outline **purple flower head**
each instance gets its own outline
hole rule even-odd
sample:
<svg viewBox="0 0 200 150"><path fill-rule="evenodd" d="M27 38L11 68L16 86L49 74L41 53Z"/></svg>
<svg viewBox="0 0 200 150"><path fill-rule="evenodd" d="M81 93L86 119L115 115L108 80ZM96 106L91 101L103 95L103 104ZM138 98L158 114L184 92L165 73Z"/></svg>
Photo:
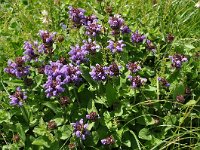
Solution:
<svg viewBox="0 0 200 150"><path fill-rule="evenodd" d="M169 87L170 86L170 82L169 84L168 82L166 79L159 77L158 77L158 81L160 81L161 82L163 86Z"/></svg>
<svg viewBox="0 0 200 150"><path fill-rule="evenodd" d="M111 40L107 41L109 42L109 45L106 47L111 50L112 53L118 52L122 52L123 51L123 47L126 46L123 42L123 40L118 40L120 41L115 42Z"/></svg>
<svg viewBox="0 0 200 150"><path fill-rule="evenodd" d="M74 48L72 45L70 52L68 53L70 56L70 60L71 58L72 62L76 63L77 65L81 65L80 64L88 61L88 58L87 60L86 56L89 52L87 50L83 49L80 49L82 48L78 45L77 44Z"/></svg>
<svg viewBox="0 0 200 150"><path fill-rule="evenodd" d="M141 66L139 66L138 62L133 62L135 63L129 62L126 66L129 71L130 69L131 73L135 73L139 71L140 69L141 71Z"/></svg>
<svg viewBox="0 0 200 150"><path fill-rule="evenodd" d="M93 79L94 80L98 81L102 81L106 80L107 76L106 77L106 72L107 68L105 67L100 66L102 65L96 64L95 68L94 66L91 66L92 71L90 72L89 73Z"/></svg>
<svg viewBox="0 0 200 150"><path fill-rule="evenodd" d="M94 37L95 36L101 32L102 26L99 24L98 24L97 20L95 20L92 22L88 21L87 24L87 26L85 26L86 30L86 33L89 37L90 36Z"/></svg>
<svg viewBox="0 0 200 150"><path fill-rule="evenodd" d="M57 32L50 33L47 31L41 30L40 29L39 34L43 41L43 43L48 43L49 44L54 42L53 38L55 37L56 33Z"/></svg>
<svg viewBox="0 0 200 150"><path fill-rule="evenodd" d="M121 17L121 15L116 14L112 17L110 17L108 23L109 23L111 28L114 30L119 30L124 23L124 21Z"/></svg>
<svg viewBox="0 0 200 150"><path fill-rule="evenodd" d="M96 112L92 112L88 114L87 113L86 118L89 120L95 121L100 118L98 114Z"/></svg>
<svg viewBox="0 0 200 150"><path fill-rule="evenodd" d="M142 78L138 75L134 77L130 76L128 77L131 82L133 88L138 88L144 84L147 80L146 78Z"/></svg>
<svg viewBox="0 0 200 150"><path fill-rule="evenodd" d="M81 8L74 8L71 6L67 7L69 8L69 12L67 13L69 13L69 17L72 21L75 27L80 27L83 23L84 25L85 19L85 14L84 16L85 10Z"/></svg>
<svg viewBox="0 0 200 150"><path fill-rule="evenodd" d="M81 140L85 140L87 135L91 134L90 133L87 128L88 126L88 124L84 124L83 119L81 119L75 123L71 123L72 127L73 125L74 130L73 131L73 135L75 135L77 137L83 139Z"/></svg>
<svg viewBox="0 0 200 150"><path fill-rule="evenodd" d="M46 75L56 77L57 75L61 75L62 74L61 71L60 71L63 66L63 64L59 61L54 62L50 61L50 65L46 65L45 68L44 72Z"/></svg>
<svg viewBox="0 0 200 150"><path fill-rule="evenodd" d="M149 40L147 38L146 43L146 48L154 53L156 52L156 48L153 43Z"/></svg>
<svg viewBox="0 0 200 150"><path fill-rule="evenodd" d="M75 66L71 64L67 64L69 65L64 65L61 70L62 74L64 74L64 78L63 82L66 84L72 83L77 84L78 84L82 81L81 74L82 74L80 70L79 66Z"/></svg>
<svg viewBox="0 0 200 150"><path fill-rule="evenodd" d="M84 43L82 47L81 45L81 49L84 51L87 51L91 54L95 54L100 48L100 47L94 40L93 42L90 38L86 41L85 39L83 42Z"/></svg>
<svg viewBox="0 0 200 150"><path fill-rule="evenodd" d="M47 98L54 96L56 96L61 93L64 92L65 89L62 87L64 83L62 80L62 76L60 75L59 75L55 77L49 76L48 77L48 78L45 84L44 85L45 91Z"/></svg>
<svg viewBox="0 0 200 150"><path fill-rule="evenodd" d="M38 57L40 52L41 53L44 52L45 48L43 44L39 45L37 41L35 41L32 45L30 42L26 41L25 43L24 41L24 45L23 47L25 51L22 53L24 54L23 59L26 61L35 60L36 62Z"/></svg>
<svg viewBox="0 0 200 150"><path fill-rule="evenodd" d="M82 23L86 26L88 26L88 23L95 22L99 21L98 20L96 16L92 14L91 16L85 17L86 18L82 19Z"/></svg>
<svg viewBox="0 0 200 150"><path fill-rule="evenodd" d="M23 58L21 57L17 57L15 61L16 62L13 62L9 60L8 63L8 67L4 69L5 72L12 75L17 77L18 78L22 78L20 77L27 76L29 73L29 66L25 66L25 62Z"/></svg>
<svg viewBox="0 0 200 150"><path fill-rule="evenodd" d="M178 54L173 55L175 56L169 56L170 60L171 58L172 63L172 67L179 68L181 68L182 63L188 61L188 60L184 55Z"/></svg>
<svg viewBox="0 0 200 150"><path fill-rule="evenodd" d="M77 84L82 80L81 76L81 72L78 66L73 66L72 64L64 65L59 61L55 61L57 62L50 62L50 65L46 65L45 68L44 73L48 76L47 79L46 83L44 85L45 90L47 98L48 97L56 96L61 93L65 90L63 86L66 84L72 83Z"/></svg>
<svg viewBox="0 0 200 150"><path fill-rule="evenodd" d="M107 66L106 72L108 75L113 76L119 76L120 74L120 72L121 66L118 66L115 62L111 62L113 63L108 67Z"/></svg>
<svg viewBox="0 0 200 150"><path fill-rule="evenodd" d="M10 104L16 106L22 106L23 105L23 101L26 99L27 99L26 93L24 91L23 93L20 87L17 87L15 93L14 94L9 96L10 100L11 98Z"/></svg>
<svg viewBox="0 0 200 150"><path fill-rule="evenodd" d="M104 145L110 145L115 143L115 141L112 136L110 136L106 138L101 140L101 143Z"/></svg>
<svg viewBox="0 0 200 150"><path fill-rule="evenodd" d="M124 25L120 28L120 29L122 33L123 34L127 34L131 32L130 28L128 26Z"/></svg>
<svg viewBox="0 0 200 150"><path fill-rule="evenodd" d="M136 43L143 42L144 39L146 39L146 37L138 32L138 29L136 32L132 33L131 39L133 43Z"/></svg>

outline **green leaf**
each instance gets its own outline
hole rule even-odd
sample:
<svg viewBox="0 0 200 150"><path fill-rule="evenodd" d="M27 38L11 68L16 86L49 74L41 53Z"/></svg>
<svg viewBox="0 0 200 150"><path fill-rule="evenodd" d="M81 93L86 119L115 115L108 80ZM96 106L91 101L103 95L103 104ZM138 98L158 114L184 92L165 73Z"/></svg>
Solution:
<svg viewBox="0 0 200 150"><path fill-rule="evenodd" d="M43 74L38 74L35 78L36 86L32 89L34 90L41 85L43 78Z"/></svg>
<svg viewBox="0 0 200 150"><path fill-rule="evenodd" d="M148 115L145 115L137 119L137 123L138 123L142 125L153 125L155 123L153 117L152 117Z"/></svg>
<svg viewBox="0 0 200 150"><path fill-rule="evenodd" d="M55 112L53 113L57 113L56 114L60 111L61 111L57 104L54 102L46 102L42 104L46 106L49 108Z"/></svg>
<svg viewBox="0 0 200 150"><path fill-rule="evenodd" d="M164 117L165 123L165 124L170 125L174 125L176 123L177 119L175 115L170 114Z"/></svg>
<svg viewBox="0 0 200 150"><path fill-rule="evenodd" d="M120 107L119 106L115 112L115 116L122 116L123 112L123 108L126 106L122 105Z"/></svg>
<svg viewBox="0 0 200 150"><path fill-rule="evenodd" d="M87 106L87 112L89 113L93 112L97 112L97 109L96 109L94 100L90 99Z"/></svg>
<svg viewBox="0 0 200 150"><path fill-rule="evenodd" d="M10 122L10 117L11 119L10 113L2 109L0 109L0 123L4 122L8 122L6 123Z"/></svg>
<svg viewBox="0 0 200 150"><path fill-rule="evenodd" d="M22 127L23 126L19 123L16 124L16 129L19 135L23 142L27 141L26 140L26 138L24 130Z"/></svg>
<svg viewBox="0 0 200 150"><path fill-rule="evenodd" d="M42 136L36 139L32 142L33 145L44 146L48 148L50 147L49 141L50 142L47 137L43 136Z"/></svg>
<svg viewBox="0 0 200 150"><path fill-rule="evenodd" d="M118 96L118 94L116 88L114 88L112 84L108 83L106 86L106 96L108 104L111 105L117 100Z"/></svg>
<svg viewBox="0 0 200 150"><path fill-rule="evenodd" d="M185 105L183 105L184 109L186 107L190 107L196 105L197 101L193 100L188 101Z"/></svg>
<svg viewBox="0 0 200 150"><path fill-rule="evenodd" d="M96 145L97 144L99 140L99 136L97 131L93 131L92 133L93 143Z"/></svg>
<svg viewBox="0 0 200 150"><path fill-rule="evenodd" d="M63 126L58 128L58 130L61 134L61 135L60 139L65 140L69 138L69 136L70 138L73 130L71 125L63 125Z"/></svg>
<svg viewBox="0 0 200 150"><path fill-rule="evenodd" d="M139 133L139 138L145 140L152 140L152 136L149 130L150 129L144 128L140 130Z"/></svg>

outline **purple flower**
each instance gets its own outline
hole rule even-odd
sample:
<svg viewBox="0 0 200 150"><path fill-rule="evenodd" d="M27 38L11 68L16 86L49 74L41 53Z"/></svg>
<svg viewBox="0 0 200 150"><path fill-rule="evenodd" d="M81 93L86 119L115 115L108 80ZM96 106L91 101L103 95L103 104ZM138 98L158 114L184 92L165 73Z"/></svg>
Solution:
<svg viewBox="0 0 200 150"><path fill-rule="evenodd" d="M99 24L98 24L97 20L93 20L93 22L88 21L87 24L87 26L85 26L86 30L86 34L89 36L93 36L93 37L100 33L102 28L103 27Z"/></svg>
<svg viewBox="0 0 200 150"><path fill-rule="evenodd" d="M128 26L124 25L120 28L120 29L122 33L123 34L127 34L131 32L130 28Z"/></svg>
<svg viewBox="0 0 200 150"><path fill-rule="evenodd" d="M172 67L179 68L181 68L182 63L188 61L188 60L184 55L178 54L173 55L175 56L169 56L170 60L171 58L172 63Z"/></svg>
<svg viewBox="0 0 200 150"><path fill-rule="evenodd" d="M130 69L131 73L135 73L139 71L140 69L141 71L141 68L137 62L131 63L133 62L129 62L126 66L129 71Z"/></svg>
<svg viewBox="0 0 200 150"><path fill-rule="evenodd" d="M98 49L99 51L100 47L101 46L97 45L97 44L94 40L93 42L90 38L86 41L85 39L83 42L84 43L82 47L81 45L81 49L84 51L87 51L91 54L93 54L97 52Z"/></svg>
<svg viewBox="0 0 200 150"><path fill-rule="evenodd" d="M104 145L110 145L115 143L115 141L112 136L110 136L106 138L101 140L101 143Z"/></svg>
<svg viewBox="0 0 200 150"><path fill-rule="evenodd" d="M50 62L50 65L46 65L44 71L47 76L48 76L47 79L46 83L44 85L46 96L49 97L56 96L61 93L65 90L63 86L66 84L68 84L72 83L77 84L82 80L81 76L81 72L78 66L74 66L71 64L64 65L59 61L55 61L57 62Z"/></svg>
<svg viewBox="0 0 200 150"><path fill-rule="evenodd" d="M82 21L85 26L89 25L88 24L88 23L97 22L98 20L96 16L94 15L90 15L92 16L85 17Z"/></svg>
<svg viewBox="0 0 200 150"><path fill-rule="evenodd" d="M158 81L160 81L161 82L163 86L169 87L170 86L170 82L169 84L168 82L166 79L159 77L158 77Z"/></svg>
<svg viewBox="0 0 200 150"><path fill-rule="evenodd" d="M16 106L16 105L21 106L23 105L23 101L26 99L27 99L26 93L24 91L23 93L20 87L17 87L15 93L14 94L9 96L10 100L11 98L10 104Z"/></svg>
<svg viewBox="0 0 200 150"><path fill-rule="evenodd" d="M57 75L61 75L62 74L61 71L60 71L63 66L63 64L59 61L54 62L50 61L50 65L46 65L45 68L44 72L46 75L56 77Z"/></svg>
<svg viewBox="0 0 200 150"><path fill-rule="evenodd" d="M43 43L53 43L54 42L53 38L55 37L56 33L57 32L50 33L47 31L41 30L40 29L39 34L43 41Z"/></svg>
<svg viewBox="0 0 200 150"><path fill-rule="evenodd" d="M146 39L146 37L138 32L138 30L134 33L132 33L131 39L133 43L136 43L143 42L144 39Z"/></svg>
<svg viewBox="0 0 200 150"><path fill-rule="evenodd" d="M56 96L61 93L64 92L65 89L62 87L64 83L63 81L62 83L62 77L63 76L59 75L55 77L49 76L48 77L48 78L45 84L44 85L45 91L47 98L54 96Z"/></svg>
<svg viewBox="0 0 200 150"><path fill-rule="evenodd" d="M110 17L108 22L110 25L110 27L114 30L119 30L120 29L124 22L124 21L121 17L121 15L116 14L112 17Z"/></svg>
<svg viewBox="0 0 200 150"><path fill-rule="evenodd" d="M40 29L39 34L42 39L43 43L44 44L39 47L42 48L43 48L45 53L50 54L52 54L53 48L54 38L56 34L56 32L50 33L47 31L41 30Z"/></svg>
<svg viewBox="0 0 200 150"><path fill-rule="evenodd" d="M86 118L89 120L95 121L100 118L98 114L96 112L92 112L88 114L87 113Z"/></svg>
<svg viewBox="0 0 200 150"><path fill-rule="evenodd" d="M75 27L79 27L83 24L85 23L85 14L84 16L85 10L84 9L78 8L74 8L71 6L67 7L69 8L69 12L67 13L69 13L69 17L72 21Z"/></svg>
<svg viewBox="0 0 200 150"><path fill-rule="evenodd" d="M66 84L72 83L77 84L82 81L81 74L82 74L80 70L79 66L75 66L71 64L67 64L69 65L64 65L61 70L62 74L64 74L64 78L63 82Z"/></svg>
<svg viewBox="0 0 200 150"><path fill-rule="evenodd" d="M156 52L156 48L153 43L149 40L147 38L146 43L146 48L154 53Z"/></svg>
<svg viewBox="0 0 200 150"><path fill-rule="evenodd" d="M142 78L138 75L134 77L130 76L128 76L128 77L131 82L133 88L138 88L144 84L147 80L146 78Z"/></svg>
<svg viewBox="0 0 200 150"><path fill-rule="evenodd" d="M70 55L70 59L73 60L71 61L79 65L82 63L89 61L88 60L86 57L86 56L89 52L87 50L83 49L80 49L82 48L78 45L77 44L74 48L72 45L70 52L68 54Z"/></svg>
<svg viewBox="0 0 200 150"><path fill-rule="evenodd" d="M26 41L25 43L24 41L24 47L23 45L24 50L25 50L23 54L24 54L23 58L25 61L36 60L36 62L39 55L39 53L40 53L44 52L45 48L43 44L39 45L37 41L35 41L32 45L30 42Z"/></svg>
<svg viewBox="0 0 200 150"><path fill-rule="evenodd" d="M108 68L104 67L100 66L102 65L96 64L95 68L94 66L91 66L92 71L90 72L89 73L93 79L94 80L98 81L102 81L106 80L107 76L106 75L106 69Z"/></svg>
<svg viewBox="0 0 200 150"><path fill-rule="evenodd" d="M8 63L8 67L4 69L5 72L12 75L16 76L18 78L22 78L20 77L27 76L29 73L29 66L25 66L25 62L23 58L21 57L17 57L15 61L16 62L13 62L9 60Z"/></svg>
<svg viewBox="0 0 200 150"><path fill-rule="evenodd" d="M115 62L111 62L113 63L108 67L107 66L106 73L107 74L111 76L119 76L120 74L119 70L121 69L121 66L118 66Z"/></svg>
<svg viewBox="0 0 200 150"><path fill-rule="evenodd" d="M75 123L71 123L72 127L73 125L74 130L73 131L73 135L75 135L77 137L83 139L81 140L85 140L87 135L91 134L90 133L87 128L88 126L88 124L84 124L83 119L81 119Z"/></svg>
<svg viewBox="0 0 200 150"><path fill-rule="evenodd" d="M107 41L109 42L109 45L106 47L111 50L112 53L118 52L122 52L123 51L123 47L126 46L123 42L123 40L118 40L120 41L115 42L111 40Z"/></svg>

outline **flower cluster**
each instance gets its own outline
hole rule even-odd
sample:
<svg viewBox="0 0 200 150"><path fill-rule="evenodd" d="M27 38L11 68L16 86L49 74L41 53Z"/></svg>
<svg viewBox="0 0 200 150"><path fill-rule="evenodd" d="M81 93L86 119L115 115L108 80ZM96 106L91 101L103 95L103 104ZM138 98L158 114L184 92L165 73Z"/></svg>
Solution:
<svg viewBox="0 0 200 150"><path fill-rule="evenodd" d="M128 76L128 77L131 82L133 88L138 88L144 84L146 81L147 83L147 79L146 78L142 78L138 75L134 77L132 76Z"/></svg>
<svg viewBox="0 0 200 150"><path fill-rule="evenodd" d="M166 79L159 77L158 77L158 81L160 81L161 82L163 86L169 87L170 86L170 82L169 84L168 82Z"/></svg>
<svg viewBox="0 0 200 150"><path fill-rule="evenodd" d="M141 71L141 66L139 66L138 62L133 62L135 63L129 62L126 66L128 70L132 73L135 73L139 71L140 69Z"/></svg>
<svg viewBox="0 0 200 150"><path fill-rule="evenodd" d="M100 47L94 40L93 42L90 38L87 40L83 40L83 44L84 43L81 47L81 48L83 51L87 51L91 54L95 54L100 48Z"/></svg>
<svg viewBox="0 0 200 150"><path fill-rule="evenodd" d="M112 30L112 34L115 35L120 33L120 30L123 34L126 33L130 33L131 31L128 26L124 25L124 21L122 17L121 19L121 15L116 14L112 17L110 17L108 23L109 23Z"/></svg>
<svg viewBox="0 0 200 150"><path fill-rule="evenodd" d="M86 118L89 120L95 121L99 118L100 118L99 114L96 113L96 112L92 112L88 114L87 113Z"/></svg>
<svg viewBox="0 0 200 150"><path fill-rule="evenodd" d="M110 76L119 76L120 74L120 72L121 66L119 66L114 62L112 62L112 64L106 68L106 74Z"/></svg>
<svg viewBox="0 0 200 150"><path fill-rule="evenodd" d="M110 145L115 143L115 141L112 136L110 136L106 138L101 140L101 143L104 145Z"/></svg>
<svg viewBox="0 0 200 150"><path fill-rule="evenodd" d="M88 124L84 124L83 119L81 119L75 123L71 123L74 129L73 131L73 135L75 135L77 137L83 139L81 140L85 140L86 136L90 134L90 133L87 128L88 126Z"/></svg>
<svg viewBox="0 0 200 150"><path fill-rule="evenodd" d="M100 33L102 28L102 27L99 23L98 25L98 20L96 19L94 20L91 22L92 21L88 21L86 27L85 25L86 31L86 35L90 36L94 36L93 37Z"/></svg>
<svg viewBox="0 0 200 150"><path fill-rule="evenodd" d="M13 62L9 60L8 63L8 67L4 69L5 72L12 75L17 76L15 77L20 78L28 75L29 73L29 68L30 68L29 66L25 66L25 62L23 58L21 57L17 57L15 61L16 62Z"/></svg>
<svg viewBox="0 0 200 150"><path fill-rule="evenodd" d="M109 48L112 53L118 52L122 52L123 51L123 47L126 46L123 42L123 40L118 40L120 41L115 42L111 40L108 41L109 43L108 47L107 45L108 50Z"/></svg>
<svg viewBox="0 0 200 150"><path fill-rule="evenodd" d="M69 8L69 12L67 13L69 13L69 17L72 21L74 26L77 27L79 27L84 24L85 18L85 14L84 16L85 10L84 9L78 8L74 8L71 6L67 7Z"/></svg>
<svg viewBox="0 0 200 150"><path fill-rule="evenodd" d="M80 76L81 76L81 71L80 73L79 67L75 66L71 65L73 64L64 65L59 61L55 62L50 62L50 65L46 65L44 71L47 76L48 76L47 79L46 83L44 85L45 90L47 98L48 97L50 97L58 95L60 93L64 92L64 90L65 90L63 86L66 84L73 83L77 84L78 83L82 80Z"/></svg>
<svg viewBox="0 0 200 150"><path fill-rule="evenodd" d="M156 52L156 48L154 44L149 40L147 38L146 43L146 48L154 53Z"/></svg>
<svg viewBox="0 0 200 150"><path fill-rule="evenodd" d="M77 44L74 48L72 45L70 52L68 53L70 56L70 60L71 58L72 62L76 63L78 65L82 63L87 62L87 60L86 56L89 52L87 50L83 49L78 45Z"/></svg>
<svg viewBox="0 0 200 150"><path fill-rule="evenodd" d="M42 39L44 45L45 51L44 52L48 54L52 54L53 48L54 38L56 34L56 32L50 33L47 31L41 30L40 29L39 34Z"/></svg>
<svg viewBox="0 0 200 150"><path fill-rule="evenodd" d="M138 32L138 29L136 32L132 33L131 39L133 43L138 43L143 42L144 39L146 39L146 36L143 35Z"/></svg>
<svg viewBox="0 0 200 150"><path fill-rule="evenodd" d="M181 68L182 63L188 61L186 57L184 55L178 54L173 55L175 56L169 56L170 60L171 58L172 63L172 67L179 68Z"/></svg>
<svg viewBox="0 0 200 150"><path fill-rule="evenodd" d="M107 76L106 75L106 69L108 68L104 67L100 66L102 65L96 64L95 68L94 66L91 66L92 71L90 72L89 73L93 79L94 80L98 81L102 81L106 80Z"/></svg>
<svg viewBox="0 0 200 150"><path fill-rule="evenodd" d="M10 100L11 98L10 104L16 106L16 105L21 106L23 105L23 101L26 99L27 99L26 93L24 91L23 93L20 87L17 87L15 93L14 94L9 96Z"/></svg>
<svg viewBox="0 0 200 150"><path fill-rule="evenodd" d="M39 53L41 53L45 51L45 48L43 44L39 45L37 41L35 41L32 45L30 42L26 41L25 43L24 41L24 47L23 45L24 50L25 50L23 54L24 54L23 58L25 61L36 60L37 60L37 59L39 55Z"/></svg>
<svg viewBox="0 0 200 150"><path fill-rule="evenodd" d="M95 67L93 66L91 66L92 71L90 72L89 73L93 79L93 80L100 81L104 81L106 80L108 76L119 76L120 74L120 72L121 66L118 66L115 62L111 62L113 63L109 66L102 66L98 64L97 63Z"/></svg>

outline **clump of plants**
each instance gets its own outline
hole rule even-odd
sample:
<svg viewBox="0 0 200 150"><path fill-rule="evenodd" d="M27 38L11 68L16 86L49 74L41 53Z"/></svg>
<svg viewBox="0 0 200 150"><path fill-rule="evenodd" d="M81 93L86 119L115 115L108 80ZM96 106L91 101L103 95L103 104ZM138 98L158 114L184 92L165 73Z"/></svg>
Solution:
<svg viewBox="0 0 200 150"><path fill-rule="evenodd" d="M199 135L190 132L199 126L199 121L196 117L199 112L198 110L199 98L197 98L196 83L192 84L197 76L191 78L192 71L196 71L199 64L195 59L195 56L178 47L174 46L175 51L168 51L169 47L173 47L174 38L172 33L166 34L165 38L157 37L143 29L129 23L122 15L104 11L105 16L101 17L97 14L93 13L89 14L84 8L78 8L74 6L69 6L66 20L63 21L58 31L42 30L38 31L38 39L24 42L23 51L22 55L13 60L8 60L7 66L4 70L5 76L8 76L8 82L2 83L3 88L7 93L1 115L5 120L1 121L1 127L2 141L6 141L3 147L15 148L66 149L177 149L181 146L186 146L195 145L200 142L197 140ZM10 86L10 82L16 83Z"/></svg>

